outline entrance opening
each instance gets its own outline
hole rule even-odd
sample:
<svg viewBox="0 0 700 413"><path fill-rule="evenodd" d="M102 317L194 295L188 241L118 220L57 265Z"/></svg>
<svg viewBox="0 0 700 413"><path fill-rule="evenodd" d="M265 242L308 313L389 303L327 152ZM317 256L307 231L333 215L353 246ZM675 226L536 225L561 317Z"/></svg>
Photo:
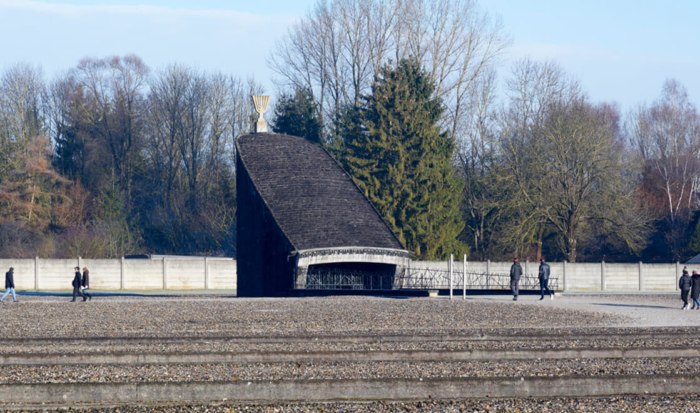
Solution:
<svg viewBox="0 0 700 413"><path fill-rule="evenodd" d="M396 265L373 263L337 263L313 265L308 268L306 289L333 289L374 290L390 290L393 286L396 269Z"/></svg>

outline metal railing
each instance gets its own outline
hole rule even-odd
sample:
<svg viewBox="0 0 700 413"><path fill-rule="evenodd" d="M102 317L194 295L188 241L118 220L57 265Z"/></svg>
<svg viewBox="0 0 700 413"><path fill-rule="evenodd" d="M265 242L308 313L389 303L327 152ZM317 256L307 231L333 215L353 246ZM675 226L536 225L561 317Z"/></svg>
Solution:
<svg viewBox="0 0 700 413"><path fill-rule="evenodd" d="M465 284L467 290L492 289L510 289L510 275L506 273L494 273L472 272L453 271L452 276L452 283L450 283L450 272L445 270L435 269L406 269L399 281L400 288L409 289L449 289L451 284L454 290L459 290L464 289ZM539 289L540 285L538 276L532 275L522 275L519 286L520 289ZM559 290L559 281L558 277L550 277L549 282L549 288L553 290Z"/></svg>
<svg viewBox="0 0 700 413"><path fill-rule="evenodd" d="M450 272L445 270L427 268L423 269L409 269L404 270L399 276L396 286L401 289L415 289L419 290L448 289L452 286L453 290L461 290L465 288L471 290L510 289L510 275L506 273L491 273L452 271L452 283L450 283ZM394 274L337 269L331 269L315 270L308 271L306 289L319 290L391 290L394 286ZM538 290L540 286L538 277L530 274L524 274L521 278L519 288L525 290ZM559 277L550 277L549 288L553 290L559 290Z"/></svg>
<svg viewBox="0 0 700 413"><path fill-rule="evenodd" d="M362 290L391 290L393 286L394 273L384 273L337 269L328 269L326 270L309 270L307 277L306 289L329 290L339 289Z"/></svg>

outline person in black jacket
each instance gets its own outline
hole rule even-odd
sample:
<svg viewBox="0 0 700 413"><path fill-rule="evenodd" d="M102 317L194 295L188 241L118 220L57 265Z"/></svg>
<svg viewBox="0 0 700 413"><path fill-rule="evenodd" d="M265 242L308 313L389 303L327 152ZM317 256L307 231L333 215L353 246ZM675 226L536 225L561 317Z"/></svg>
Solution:
<svg viewBox="0 0 700 413"><path fill-rule="evenodd" d="M510 273L510 284L511 290L513 294L513 301L517 301L518 297L519 289L519 284L523 271L517 257L513 261L513 265L511 266Z"/></svg>
<svg viewBox="0 0 700 413"><path fill-rule="evenodd" d="M688 296L692 286L692 280L688 273L687 269L684 267L682 275L679 280L679 288L681 291L681 298L684 303L682 310L687 310L689 305Z"/></svg>
<svg viewBox="0 0 700 413"><path fill-rule="evenodd" d="M89 301L93 297L88 293L89 285L89 270L85 267L83 268L82 281L81 286L83 294L88 297Z"/></svg>
<svg viewBox="0 0 700 413"><path fill-rule="evenodd" d="M700 274L698 274L697 270L693 270L693 274L691 278L691 297L693 300L693 307L690 309L695 309L700 310L700 301L697 300L700 298Z"/></svg>
<svg viewBox="0 0 700 413"><path fill-rule="evenodd" d="M541 296L540 301L544 299L545 289L550 296L550 299L553 300L554 296L553 292L548 288L548 283L550 276L550 266L546 263L544 258L541 258L540 261L539 272L539 276L538 276L541 288Z"/></svg>
<svg viewBox="0 0 700 413"><path fill-rule="evenodd" d="M13 275L14 269L11 267L5 276L5 286L6 290L0 299L0 302L4 302L5 297L11 292L13 299L14 302L17 302L15 291L15 287Z"/></svg>
<svg viewBox="0 0 700 413"><path fill-rule="evenodd" d="M75 276L72 282L73 290L73 298L71 302L75 302L76 300L76 295L83 297L83 301L87 301L87 297L81 292L80 288L82 285L82 279L79 267L75 267Z"/></svg>

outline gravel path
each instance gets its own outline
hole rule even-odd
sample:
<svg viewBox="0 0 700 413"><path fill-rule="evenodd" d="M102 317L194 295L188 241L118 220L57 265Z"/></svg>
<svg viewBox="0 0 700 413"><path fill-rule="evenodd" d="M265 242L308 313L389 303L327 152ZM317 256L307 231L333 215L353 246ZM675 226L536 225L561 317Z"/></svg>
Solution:
<svg viewBox="0 0 700 413"><path fill-rule="evenodd" d="M0 368L0 384L21 383L129 382L233 381L246 380L355 379L404 378L494 377L547 376L643 375L660 374L700 374L700 358L678 359L641 359L593 359L506 361L433 362L381 362L287 363L219 364L190 364L118 366L109 365L55 366L31 366L7 365Z"/></svg>
<svg viewBox="0 0 700 413"><path fill-rule="evenodd" d="M74 407L70 410L78 412L139 413L155 412L162 413L235 413L239 412L260 413L302 413L315 412L338 413L387 413L410 412L422 413L445 412L538 413L542 412L591 413L630 413L634 412L657 413L681 412L686 413L700 413L700 395L657 396L653 395L638 396L610 397L602 398L521 398L490 400L486 399L447 401L441 400L357 403L340 402L320 403L289 403L271 404L235 403L208 405L194 404L172 405L124 406L105 408ZM60 411L48 409L42 411Z"/></svg>
<svg viewBox="0 0 700 413"><path fill-rule="evenodd" d="M94 344L54 343L42 345L28 345L24 344L8 345L0 343L0 354L76 354L99 353L151 353L194 353L217 352L298 352L345 351L382 351L405 350L458 350L481 349L517 349L524 350L555 349L608 348L669 348L700 347L700 339L690 335L682 338L654 339L638 339L620 338L612 340L559 340L529 341L467 341L385 342L363 343L314 341L287 343L241 343L221 341L207 341L185 344L165 344L161 343L145 344L104 345Z"/></svg>
<svg viewBox="0 0 700 413"><path fill-rule="evenodd" d="M191 337L221 335L253 336L272 335L342 334L346 335L451 333L467 331L477 328L603 326L624 324L628 318L602 312L575 310L518 303L507 305L497 302L432 299L408 299L361 297L332 297L328 298L242 299L198 299L144 298L71 303L66 301L30 299L0 306L0 337L9 338L34 337L86 337L105 336L109 337L170 336Z"/></svg>

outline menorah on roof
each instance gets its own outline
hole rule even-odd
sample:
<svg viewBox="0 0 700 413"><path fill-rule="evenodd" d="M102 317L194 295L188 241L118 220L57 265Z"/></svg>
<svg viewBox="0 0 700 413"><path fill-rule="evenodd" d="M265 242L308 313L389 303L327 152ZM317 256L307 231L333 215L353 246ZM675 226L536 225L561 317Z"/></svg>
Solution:
<svg viewBox="0 0 700 413"><path fill-rule="evenodd" d="M269 103L270 97L268 96L253 95L252 97L256 112L258 111L259 117L255 126L255 133L260 133L267 132L267 123L265 120L263 115L266 111Z"/></svg>

